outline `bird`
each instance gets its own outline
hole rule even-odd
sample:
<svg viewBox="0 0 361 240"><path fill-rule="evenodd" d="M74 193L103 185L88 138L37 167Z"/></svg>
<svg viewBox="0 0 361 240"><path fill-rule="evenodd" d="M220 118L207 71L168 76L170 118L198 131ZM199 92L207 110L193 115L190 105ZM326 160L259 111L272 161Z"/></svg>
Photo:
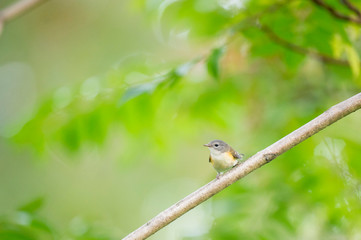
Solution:
<svg viewBox="0 0 361 240"><path fill-rule="evenodd" d="M221 140L214 140L202 146L208 147L210 151L209 161L217 172L217 175L216 177L218 180L221 174L237 165L239 162L244 156L244 154L241 154L236 151L230 146L225 142Z"/></svg>

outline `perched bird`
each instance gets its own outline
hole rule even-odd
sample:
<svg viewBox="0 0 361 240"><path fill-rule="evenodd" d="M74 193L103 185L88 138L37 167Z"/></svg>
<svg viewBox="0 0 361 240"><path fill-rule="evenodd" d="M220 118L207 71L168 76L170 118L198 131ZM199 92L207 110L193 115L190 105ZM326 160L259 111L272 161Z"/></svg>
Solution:
<svg viewBox="0 0 361 240"><path fill-rule="evenodd" d="M228 144L221 140L214 140L207 144L204 144L204 146L209 148L210 152L209 161L213 166L217 172L217 179L219 178L220 174L228 170L233 167L239 163L238 161L242 159L244 155L245 154L240 154L237 152L231 147Z"/></svg>

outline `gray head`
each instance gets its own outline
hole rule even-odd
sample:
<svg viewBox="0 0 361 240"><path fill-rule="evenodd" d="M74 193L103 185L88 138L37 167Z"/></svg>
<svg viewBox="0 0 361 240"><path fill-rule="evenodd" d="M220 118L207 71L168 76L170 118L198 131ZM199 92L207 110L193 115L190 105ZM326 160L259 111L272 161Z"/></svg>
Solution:
<svg viewBox="0 0 361 240"><path fill-rule="evenodd" d="M214 140L207 144L202 145L209 148L209 149L213 149L217 151L222 152L222 153L225 152L229 151L230 147L228 144L221 140Z"/></svg>

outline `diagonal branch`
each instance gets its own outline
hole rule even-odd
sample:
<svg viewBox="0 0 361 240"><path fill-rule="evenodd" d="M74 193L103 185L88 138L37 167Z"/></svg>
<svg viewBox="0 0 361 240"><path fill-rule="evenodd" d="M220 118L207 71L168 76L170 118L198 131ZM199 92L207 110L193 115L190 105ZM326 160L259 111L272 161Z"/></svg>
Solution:
<svg viewBox="0 0 361 240"><path fill-rule="evenodd" d="M359 18L361 18L361 13L359 9L348 0L341 0L342 3L348 8L355 13L358 17Z"/></svg>
<svg viewBox="0 0 361 240"><path fill-rule="evenodd" d="M331 6L326 3L322 0L310 0L320 7L325 9L326 10L332 15L337 18L342 20L352 22L357 24L361 24L361 18L354 18L349 16L342 13L341 13Z"/></svg>
<svg viewBox="0 0 361 240"><path fill-rule="evenodd" d="M15 3L1 10L0 11L0 33L5 22L6 22L24 13L30 9L41 3L47 1L45 0L20 0Z"/></svg>
<svg viewBox="0 0 361 240"><path fill-rule="evenodd" d="M122 240L136 240L145 239L170 223L187 212L200 204L253 171L271 161L280 155L333 123L353 112L361 108L361 92L352 97L332 107L320 115L298 129L294 131L270 146L254 155L228 172L223 175L220 179L216 179L212 181L160 213L148 222L128 235Z"/></svg>
<svg viewBox="0 0 361 240"><path fill-rule="evenodd" d="M325 63L335 64L340 65L344 65L344 66L348 65L348 62L344 60L340 59L336 59L316 51L311 49L302 47L286 40L280 37L269 28L268 26L264 25L260 25L260 29L274 42L284 47L300 54L312 56L313 57L320 60Z"/></svg>

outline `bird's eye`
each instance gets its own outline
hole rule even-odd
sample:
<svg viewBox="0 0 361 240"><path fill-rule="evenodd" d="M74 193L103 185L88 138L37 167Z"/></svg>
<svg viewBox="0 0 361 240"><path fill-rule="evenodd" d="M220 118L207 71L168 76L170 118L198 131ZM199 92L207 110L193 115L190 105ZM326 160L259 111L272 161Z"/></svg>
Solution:
<svg viewBox="0 0 361 240"><path fill-rule="evenodd" d="M216 147L217 147L220 145L218 144L213 145Z"/></svg>

